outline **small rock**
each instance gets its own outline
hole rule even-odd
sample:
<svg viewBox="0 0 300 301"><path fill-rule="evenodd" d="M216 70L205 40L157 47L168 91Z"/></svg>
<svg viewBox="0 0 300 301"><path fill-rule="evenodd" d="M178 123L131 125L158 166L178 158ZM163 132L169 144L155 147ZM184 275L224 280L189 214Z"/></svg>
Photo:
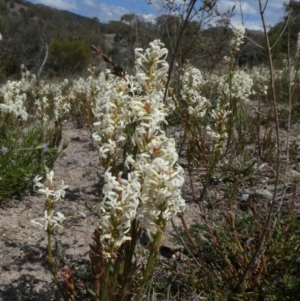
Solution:
<svg viewBox="0 0 300 301"><path fill-rule="evenodd" d="M207 195L209 199L214 199L212 200L218 201L222 200L222 198L221 193L220 195L217 191L213 190L209 190L207 193Z"/></svg>
<svg viewBox="0 0 300 301"><path fill-rule="evenodd" d="M250 194L242 194L242 199L243 201L247 201L249 198Z"/></svg>
<svg viewBox="0 0 300 301"><path fill-rule="evenodd" d="M265 189L256 189L254 194L259 197L262 197L267 199L270 200L272 199L273 195L271 192Z"/></svg>

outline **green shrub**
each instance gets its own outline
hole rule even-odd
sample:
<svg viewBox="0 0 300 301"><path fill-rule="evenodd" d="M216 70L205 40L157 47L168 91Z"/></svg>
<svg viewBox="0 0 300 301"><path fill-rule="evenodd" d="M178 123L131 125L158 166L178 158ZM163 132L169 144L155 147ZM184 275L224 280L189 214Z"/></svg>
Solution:
<svg viewBox="0 0 300 301"><path fill-rule="evenodd" d="M185 240L188 247L193 253L195 260L189 258L177 274L176 285L182 285L184 290L184 283L189 283L187 292L197 291L207 296L208 300L299 300L299 294L300 269L299 260L300 224L291 209L293 204L289 205L278 217L272 236L268 234L265 242L260 248L259 243L269 213L261 208L258 212L253 202L250 201L243 216L235 218L229 207L222 209L225 222L214 227L213 222L194 223L189 230L195 245L192 245L188 237L184 234ZM243 281L240 281L244 275L252 257L257 250L259 248L257 259L251 266ZM184 277L181 275L189 275Z"/></svg>
<svg viewBox="0 0 300 301"><path fill-rule="evenodd" d="M50 52L48 64L55 72L60 74L69 75L75 72L81 72L87 65L90 55L90 50L89 46L82 41L78 40L79 41L66 41L54 40L51 44L50 48Z"/></svg>
<svg viewBox="0 0 300 301"><path fill-rule="evenodd" d="M20 127L9 129L3 125L0 129L0 203L9 197L20 196L25 190L32 189L33 182L32 181L37 174L43 174L46 167L52 167L56 159L62 154L62 150L57 149L60 139L57 140L55 128L51 129L46 129L40 126L32 128L21 129Z"/></svg>

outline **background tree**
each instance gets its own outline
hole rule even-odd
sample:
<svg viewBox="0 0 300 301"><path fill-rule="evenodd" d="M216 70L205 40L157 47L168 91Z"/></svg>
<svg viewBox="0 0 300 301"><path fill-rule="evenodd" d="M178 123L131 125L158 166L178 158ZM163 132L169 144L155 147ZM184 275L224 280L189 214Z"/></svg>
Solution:
<svg viewBox="0 0 300 301"><path fill-rule="evenodd" d="M74 41L69 41L53 40L50 46L50 52L48 64L52 70L53 70L57 73L55 75L59 74L65 76L79 72L86 68L89 60L90 54L90 48L85 42L80 40Z"/></svg>
<svg viewBox="0 0 300 301"><path fill-rule="evenodd" d="M8 76L19 76L20 70L20 65L24 64L28 70L37 75L46 76L50 73L59 75L56 66L53 73L51 69L51 64L43 65L46 63L49 46L53 40L66 41L83 41L87 47L92 44L99 46L105 51L105 45L103 34L101 36L102 29L102 25L95 19L86 18L75 14L50 8L41 4L35 5L31 3L20 0L17 3L22 6L22 11L18 10L13 11L9 9L9 1L0 0L0 20L6 20L6 25L2 32L0 24L0 31L3 35L3 40L1 43L0 61L2 62L2 68ZM98 63L94 58L90 56L91 60L87 63L93 64Z"/></svg>
<svg viewBox="0 0 300 301"><path fill-rule="evenodd" d="M4 0L0 0L0 33L3 34L5 27L6 18L7 14L7 6Z"/></svg>
<svg viewBox="0 0 300 301"><path fill-rule="evenodd" d="M16 4L21 5L22 9L9 9L10 0L0 0L0 32L4 35L0 45L0 63L7 76L15 76L19 74L21 64L25 64L29 70L39 76L45 77L49 74L54 74L60 76L59 72L65 72L65 68L60 69L52 62L47 64L42 68L47 52L47 47L51 45L52 41L81 41L88 46L95 45L107 54L118 64L130 72L134 59L134 49L137 47L146 48L149 42L157 38L161 39L169 50L169 60L171 59L184 18L188 4L178 4L173 0L161 0L161 14L152 23L140 15L130 14L124 14L119 21L111 21L106 24L100 22L96 17L88 18L69 12L51 8L41 4L34 4L21 0L14 0ZM228 47L232 32L227 21L235 11L231 10L221 16L216 14L217 9L215 0L209 5L204 1L197 1L197 6L192 12L192 18L186 23L183 29L175 60L180 65L188 61L196 67L200 68L205 72L218 66L228 52ZM263 63L266 55L263 51L259 49L250 42L245 41L241 50L237 55L237 59L241 65L253 65ZM291 45L295 47L300 26L300 2L292 0L291 31ZM281 58L286 52L287 36L283 35L274 48L274 59ZM284 19L269 30L270 42L275 42L284 25ZM95 56L89 56L89 60L85 63L90 67L94 65L99 67L99 59ZM256 42L260 40L262 36L260 32L246 31ZM218 25L212 20L212 16L219 18ZM112 43L106 41L106 34L112 35L108 37ZM284 8L288 11L287 3Z"/></svg>
<svg viewBox="0 0 300 301"><path fill-rule="evenodd" d="M284 15L283 20L273 26L269 31L269 39L272 46L276 41L276 45L273 48L273 57L279 62L281 62L283 57L287 54L288 40L288 34L285 30L281 36L280 35L284 28L288 18L288 14L290 11L290 42L289 40L290 50L292 55L295 53L297 44L298 34L300 31L300 2L293 0L290 2L284 4L283 8L285 12L285 17Z"/></svg>
<svg viewBox="0 0 300 301"><path fill-rule="evenodd" d="M0 33L2 36L5 30L5 26L7 13L7 8L6 4L4 0L0 0ZM0 41L0 81L6 80L5 79L5 74L4 69L5 64L1 54L3 48L1 47L1 43L4 41Z"/></svg>

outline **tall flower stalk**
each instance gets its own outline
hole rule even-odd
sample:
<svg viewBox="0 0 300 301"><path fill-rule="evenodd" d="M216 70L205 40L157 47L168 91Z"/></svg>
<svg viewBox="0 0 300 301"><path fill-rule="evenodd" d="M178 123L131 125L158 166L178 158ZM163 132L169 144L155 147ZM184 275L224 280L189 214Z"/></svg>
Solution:
<svg viewBox="0 0 300 301"><path fill-rule="evenodd" d="M172 106L163 104L164 89L168 70L166 59L168 51L159 40L154 40L146 50L136 49L136 74L132 76L117 78L109 74L104 88L99 96L94 113L98 120L94 125L93 142L98 146L100 160L107 169L105 173L105 184L103 189L104 199L95 207L98 218L98 227L102 234L101 241L106 264L100 300L107 300L107 286L111 276L108 271L109 265L119 266L119 270L114 277L121 273L124 278L126 271L121 269L125 262L120 263L120 253L128 251L133 255L138 238L145 229L151 237L154 234L145 268L141 273L136 297L137 301L145 286L151 278L159 248L162 232L168 220L184 209L185 203L181 196L180 189L184 182L183 177L183 169L177 164L178 156L175 147L175 140L167 137L162 127L167 123L166 117L172 110ZM114 287L117 278L112 279Z"/></svg>
<svg viewBox="0 0 300 301"><path fill-rule="evenodd" d="M65 189L69 187L62 182L60 186L56 186L53 181L55 172L51 171L46 174L46 183L44 184L41 183L42 177L36 176L34 180L34 187L38 193L43 194L46 200L45 204L45 208L44 217L39 217L32 220L31 221L32 224L36 224L44 228L44 230L47 234L47 243L48 259L50 267L54 282L58 288L64 300L69 300L67 296L63 290L60 284L58 275L56 267L54 261L52 249L52 242L53 230L56 226L61 227L60 223L61 224L65 218L61 212L57 212L55 216L55 212L54 208L57 201L58 201L65 196Z"/></svg>

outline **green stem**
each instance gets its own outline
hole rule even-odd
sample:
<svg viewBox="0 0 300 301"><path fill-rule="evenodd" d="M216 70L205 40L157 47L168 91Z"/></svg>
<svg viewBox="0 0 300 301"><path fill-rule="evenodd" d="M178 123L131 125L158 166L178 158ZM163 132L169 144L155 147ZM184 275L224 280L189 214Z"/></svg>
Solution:
<svg viewBox="0 0 300 301"><path fill-rule="evenodd" d="M180 145L178 153L179 159L181 154L181 153L185 144L187 133L187 126L185 126L184 129L184 134L181 142Z"/></svg>
<svg viewBox="0 0 300 301"><path fill-rule="evenodd" d="M46 229L47 235L47 243L48 259L50 267L50 271L53 277L53 280L59 291L62 297L65 301L69 300L68 295L64 293L63 289L60 284L56 268L54 263L52 249L52 227L50 223L48 223L47 230ZM52 209L53 211L54 202L52 196L49 196L45 202L48 216L51 215Z"/></svg>
<svg viewBox="0 0 300 301"><path fill-rule="evenodd" d="M133 272L133 266L134 253L136 246L137 243L140 237L141 232L139 228L139 223L134 219L131 224L131 241L129 241L127 247L128 247L125 252L124 271L123 270L124 281L121 286L122 288L121 299L119 300L124 300L126 296L128 293L128 287L132 280L133 273L135 273L135 268Z"/></svg>
<svg viewBox="0 0 300 301"><path fill-rule="evenodd" d="M109 260L105 266L105 270L103 280L103 285L101 289L100 301L108 301L106 294L107 290L107 286L109 278L110 261Z"/></svg>
<svg viewBox="0 0 300 301"><path fill-rule="evenodd" d="M215 148L215 143L213 146L212 155L210 159L209 166L206 176L205 182L201 193L199 199L199 203L202 203L203 200L210 185L210 180L212 176L216 166L219 159L219 153L218 149Z"/></svg>
<svg viewBox="0 0 300 301"><path fill-rule="evenodd" d="M69 300L67 296L65 295L63 290L60 284L58 277L57 271L56 271L53 259L52 248L52 232L51 227L48 223L47 234L47 240L48 244L47 248L48 250L48 259L50 267L50 272L52 273L53 279L55 284L59 290L61 295L65 301L67 301Z"/></svg>
<svg viewBox="0 0 300 301"><path fill-rule="evenodd" d="M118 283L118 278L119 274L123 274L124 272L124 265L123 256L123 252L120 248L119 250L117 259L114 264L114 269L112 277L112 280L111 291L114 292L116 291Z"/></svg>
<svg viewBox="0 0 300 301"><path fill-rule="evenodd" d="M232 84L233 66L234 58L232 55L231 62L229 68L230 68L229 71L229 100L230 112L231 112L229 115L229 125L227 129L228 136L226 149L225 154L226 155L229 149L229 148L231 141L232 138L233 120L236 116L235 117L236 112L236 108L234 106L232 95ZM224 107L224 104L223 105Z"/></svg>
<svg viewBox="0 0 300 301"><path fill-rule="evenodd" d="M140 301L141 299L141 295L144 289L146 284L148 283L152 276L156 261L159 250L159 244L161 240L162 236L162 231L159 226L156 234L154 239L152 245L148 258L146 267L144 270L142 278L138 289L137 294L134 300L136 301Z"/></svg>

